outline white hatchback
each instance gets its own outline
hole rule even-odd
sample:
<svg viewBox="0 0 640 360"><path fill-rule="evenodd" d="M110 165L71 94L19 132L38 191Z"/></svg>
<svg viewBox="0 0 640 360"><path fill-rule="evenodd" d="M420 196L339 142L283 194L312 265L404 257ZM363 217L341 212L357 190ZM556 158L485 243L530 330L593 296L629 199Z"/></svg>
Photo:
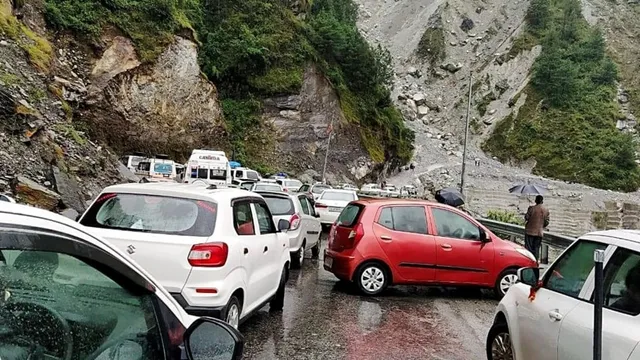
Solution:
<svg viewBox="0 0 640 360"><path fill-rule="evenodd" d="M191 315L219 317L237 328L240 321L255 310L270 302L272 311L283 309L284 289L290 263L288 235L284 232L290 227L285 219L276 228L266 202L260 195L237 189L212 189L184 184L149 183L116 185L106 188L82 216L79 223L89 227L124 251L155 277Z"/></svg>
<svg viewBox="0 0 640 360"><path fill-rule="evenodd" d="M352 201L358 200L358 196L354 190L329 189L322 192L316 201L315 206L316 211L320 216L320 220L323 225L330 225L334 223L344 208Z"/></svg>
<svg viewBox="0 0 640 360"><path fill-rule="evenodd" d="M488 359L547 360L583 360L592 358L593 336L594 250L605 250L603 329L602 358L610 360L640 360L640 232L633 230L613 230L592 233L585 235L572 244L539 278L539 269L527 268L518 270L519 283L513 285L499 304L493 325L488 335L486 347ZM540 288L532 291L532 285Z"/></svg>

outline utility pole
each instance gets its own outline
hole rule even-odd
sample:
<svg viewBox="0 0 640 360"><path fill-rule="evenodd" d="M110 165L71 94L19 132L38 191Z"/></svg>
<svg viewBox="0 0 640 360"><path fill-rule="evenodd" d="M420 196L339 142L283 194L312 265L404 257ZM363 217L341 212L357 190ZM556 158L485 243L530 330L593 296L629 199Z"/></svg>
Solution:
<svg viewBox="0 0 640 360"><path fill-rule="evenodd" d="M469 120L471 104L472 90L472 70L470 70L469 75L469 87L468 104L467 108L465 130L464 143L462 163L461 177L460 186L460 193L464 195L464 182L466 166L467 150L468 137L469 129Z"/></svg>
<svg viewBox="0 0 640 360"><path fill-rule="evenodd" d="M325 178L327 164L328 160L329 148L332 135L333 131L333 118L329 126L329 134L327 144L327 148L325 153L325 157L322 175L322 183L326 185L326 176Z"/></svg>
<svg viewBox="0 0 640 360"><path fill-rule="evenodd" d="M604 285L603 272L603 263L605 258L605 254L604 250L594 250L595 274L594 305L594 318L593 351L593 360L602 360L602 318Z"/></svg>

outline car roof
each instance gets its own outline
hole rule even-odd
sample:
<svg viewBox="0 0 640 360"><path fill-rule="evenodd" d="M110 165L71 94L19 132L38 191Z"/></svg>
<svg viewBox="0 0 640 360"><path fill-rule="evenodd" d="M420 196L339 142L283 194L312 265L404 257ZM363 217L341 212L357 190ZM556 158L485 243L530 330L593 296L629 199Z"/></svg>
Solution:
<svg viewBox="0 0 640 360"><path fill-rule="evenodd" d="M338 189L332 188L330 189L325 190L325 192L330 192L343 193L347 193L352 194L356 192L354 190L342 189Z"/></svg>
<svg viewBox="0 0 640 360"><path fill-rule="evenodd" d="M617 229L615 230L607 230L591 232L584 235L579 238L587 238L591 236L597 236L606 238L610 238L612 240L622 240L640 244L640 230Z"/></svg>
<svg viewBox="0 0 640 360"><path fill-rule="evenodd" d="M123 184L110 186L104 189L103 192L140 194L151 195L169 196L192 199L203 200L213 200L217 202L223 202L230 201L239 197L249 197L253 196L260 198L259 194L253 194L242 189L232 188L208 189L208 187L199 185L178 183L147 183L145 184L135 183Z"/></svg>
<svg viewBox="0 0 640 360"><path fill-rule="evenodd" d="M371 206L394 205L427 205L456 210L452 207L444 204L420 199L400 199L378 198L361 198L358 200L354 201L354 203L359 203L366 206Z"/></svg>
<svg viewBox="0 0 640 360"><path fill-rule="evenodd" d="M258 190L253 192L265 196L274 196L284 198L293 198L297 196L298 195L291 194L287 192L281 191L274 191L262 190Z"/></svg>

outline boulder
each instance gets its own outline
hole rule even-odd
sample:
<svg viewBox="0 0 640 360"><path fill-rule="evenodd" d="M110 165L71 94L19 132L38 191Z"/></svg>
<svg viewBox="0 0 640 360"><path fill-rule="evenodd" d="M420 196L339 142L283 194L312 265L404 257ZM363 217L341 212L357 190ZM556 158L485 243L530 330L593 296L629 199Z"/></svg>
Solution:
<svg viewBox="0 0 640 360"><path fill-rule="evenodd" d="M18 202L25 203L40 208L52 211L56 209L60 203L61 197L56 193L28 178L23 176L17 176L13 181L12 187Z"/></svg>
<svg viewBox="0 0 640 360"><path fill-rule="evenodd" d="M492 109L488 111L488 115L494 115L497 111L497 109Z"/></svg>
<svg viewBox="0 0 640 360"><path fill-rule="evenodd" d="M62 172L58 167L52 165L51 169L55 183L55 188L60 195L63 205L68 208L71 208L79 212L83 212L86 208L84 204L84 198L77 180L66 173Z"/></svg>
<svg viewBox="0 0 640 360"><path fill-rule="evenodd" d="M64 210L59 214L70 219L74 221L79 217L80 213L73 209L69 208Z"/></svg>
<svg viewBox="0 0 640 360"><path fill-rule="evenodd" d="M417 111L419 116L422 117L423 117L428 114L429 110L430 109L426 106L419 106Z"/></svg>
<svg viewBox="0 0 640 360"><path fill-rule="evenodd" d="M475 26L474 21L469 18L464 18L460 26L460 27L463 31L467 32L473 29Z"/></svg>
<svg viewBox="0 0 640 360"><path fill-rule="evenodd" d="M291 95L289 96L285 96L273 98L266 99L264 102L265 105L270 106L276 107L281 110L298 110L302 102L302 98L298 95Z"/></svg>
<svg viewBox="0 0 640 360"><path fill-rule="evenodd" d="M137 67L141 64L138 59L135 47L130 39L116 35L111 44L96 63L91 73L92 84L89 90L90 94L95 94L102 90L109 82L112 79L119 74L126 72Z"/></svg>
<svg viewBox="0 0 640 360"><path fill-rule="evenodd" d="M491 117L484 119L483 122L485 125L489 125L493 124L494 120L494 117Z"/></svg>
<svg viewBox="0 0 640 360"><path fill-rule="evenodd" d="M118 165L117 169L121 177L125 179L127 182L132 183L138 183L140 180L138 176L134 174L131 170L124 165L120 163L118 163Z"/></svg>
<svg viewBox="0 0 640 360"><path fill-rule="evenodd" d="M423 105L426 100L426 98L425 94L421 93L417 93L413 95L413 101L414 101L416 105Z"/></svg>
<svg viewBox="0 0 640 360"><path fill-rule="evenodd" d="M629 102L629 98L628 94L624 93L622 93L618 95L618 102L621 104L625 104Z"/></svg>
<svg viewBox="0 0 640 360"><path fill-rule="evenodd" d="M502 79L495 84L495 89L501 94L502 94L508 90L510 86L507 79Z"/></svg>
<svg viewBox="0 0 640 360"><path fill-rule="evenodd" d="M452 73L456 73L458 71L463 67L462 63L447 63L442 65L441 64L441 68L448 71Z"/></svg>
<svg viewBox="0 0 640 360"><path fill-rule="evenodd" d="M410 99L409 98L406 102L407 105L415 114L418 110L417 106L414 100Z"/></svg>

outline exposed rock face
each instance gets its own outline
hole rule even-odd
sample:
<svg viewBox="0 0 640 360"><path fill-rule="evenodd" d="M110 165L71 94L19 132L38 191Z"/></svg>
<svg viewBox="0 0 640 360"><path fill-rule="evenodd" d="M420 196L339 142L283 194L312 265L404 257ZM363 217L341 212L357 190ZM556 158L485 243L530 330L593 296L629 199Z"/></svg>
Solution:
<svg viewBox="0 0 640 360"><path fill-rule="evenodd" d="M176 41L165 50L155 64L140 66L129 42L120 38L115 38L112 44L97 62L92 71L94 82L91 104L81 113L92 122L95 137L105 141L120 152L145 151L152 153L167 153L177 159L184 159L192 149L207 146L225 147L224 124L215 86L202 76L197 59L197 47L193 42L177 36Z"/></svg>
<svg viewBox="0 0 640 360"><path fill-rule="evenodd" d="M358 128L347 123L340 107L339 98L331 86L318 69L311 65L305 71L303 84L299 95L272 98L264 100L265 112L264 117L266 121L272 123L277 132L277 158L274 162L283 168L296 170L301 173L312 168L322 172L330 128L333 123L333 136L331 140L327 168L328 173L345 175L350 174L355 178L361 179L370 174L374 166L370 166L364 171L359 165L364 158L371 162L367 152L362 146ZM345 182L347 178L337 177L334 181ZM329 178L330 174L325 177Z"/></svg>

